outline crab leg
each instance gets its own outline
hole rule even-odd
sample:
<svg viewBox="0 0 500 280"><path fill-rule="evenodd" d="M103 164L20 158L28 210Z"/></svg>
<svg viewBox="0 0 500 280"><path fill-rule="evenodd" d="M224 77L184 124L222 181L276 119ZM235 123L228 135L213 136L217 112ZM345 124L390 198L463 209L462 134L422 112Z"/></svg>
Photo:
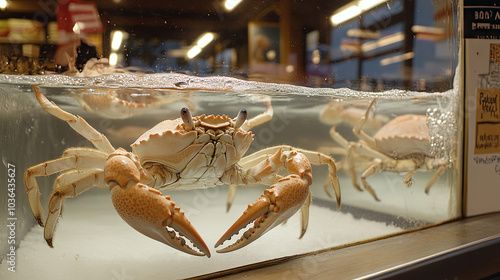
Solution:
<svg viewBox="0 0 500 280"><path fill-rule="evenodd" d="M356 146L356 143L350 143L347 150L347 154L346 158L347 162L347 171L351 178L352 185L359 191L363 191L360 187L358 182L355 168L360 165L354 163L354 150Z"/></svg>
<svg viewBox="0 0 500 280"><path fill-rule="evenodd" d="M97 131L91 126L82 118L74 115L65 111L58 107L55 103L51 102L40 92L36 86L32 86L34 91L37 99L40 104L44 110L56 117L62 120L67 122L73 129L91 142L99 150L107 153L111 153L115 150L106 137L102 134Z"/></svg>
<svg viewBox="0 0 500 280"><path fill-rule="evenodd" d="M270 189L266 189L263 195L247 208L243 214L224 234L214 246L217 247L254 221L254 226L243 234L241 238L231 245L216 251L220 253L228 252L236 250L249 244L276 226L284 222L302 208L302 226L300 238L306 231L308 220L308 209L311 199L309 187L312 182L312 173L311 166L307 157L303 154L294 150L290 151L285 151L281 147L275 154L267 158L252 169L248 170L248 174L258 180L269 176L276 173L280 169L286 167L289 175L278 180L276 184L272 185Z"/></svg>
<svg viewBox="0 0 500 280"><path fill-rule="evenodd" d="M72 169L83 169L98 166L104 166L106 155L98 150L86 148L70 148L64 152L62 157L35 165L26 170L24 177L24 181L30 207L33 214L40 226L45 226L42 220L43 214L43 208L41 204L40 197L41 194L35 177L43 176L47 176Z"/></svg>
<svg viewBox="0 0 500 280"><path fill-rule="evenodd" d="M281 149L289 151L295 150L296 151L305 154L312 165L328 165L328 175L324 185L324 191L331 197L328 187L332 186L334 191L337 204L337 208L340 208L341 202L341 195L340 186L337 175L337 169L336 164L333 158L322 153L296 148L286 145L276 146L263 149L241 159L239 163L242 168L250 168L269 157L269 155ZM226 211L229 211L233 203L236 191L236 186L232 181L229 188ZM278 174L273 174L275 178L281 178ZM261 178L265 180L270 178ZM267 182L259 182L263 184Z"/></svg>
<svg viewBox="0 0 500 280"><path fill-rule="evenodd" d="M341 134L336 131L336 126L332 126L329 132L330 135L333 140L342 147L342 148L347 149L349 145L349 141L342 136Z"/></svg>
<svg viewBox="0 0 500 280"><path fill-rule="evenodd" d="M412 183L413 183L412 179L414 174L415 174L417 170L415 169L416 170L412 170L407 173L403 179L403 181L406 185L407 187L411 187Z"/></svg>
<svg viewBox="0 0 500 280"><path fill-rule="evenodd" d="M447 164L443 163L441 164L440 164L438 169L432 177L430 181L428 183L425 189L425 193L428 194L430 190L433 185L439 178L444 172L445 171L447 166L445 165Z"/></svg>
<svg viewBox="0 0 500 280"><path fill-rule="evenodd" d="M226 212L230 212L229 211L234 201L236 193L237 185L229 185L228 192L228 196L226 206Z"/></svg>
<svg viewBox="0 0 500 280"><path fill-rule="evenodd" d="M168 196L163 196L161 192L155 189L139 183L141 174L137 166L128 153L121 149L109 156L105 169L105 180L109 186L113 203L116 210L125 222L141 233L153 239L163 243L183 252L198 256L205 256L210 257L210 252L204 241L182 212ZM188 239L199 251L190 247L185 243Z"/></svg>
<svg viewBox="0 0 500 280"><path fill-rule="evenodd" d="M380 201L375 192L368 182L367 177L371 176L379 172L383 169L383 162L379 159L375 159L370 167L362 173L361 178L362 183L364 188L371 194L376 201Z"/></svg>
<svg viewBox="0 0 500 280"><path fill-rule="evenodd" d="M376 145L374 139L361 129L365 124L369 118L369 114L371 109L375 102L375 99L370 102L365 114L358 122L353 129L353 133L358 136L361 140L365 141L370 147L375 147Z"/></svg>
<svg viewBox="0 0 500 280"><path fill-rule="evenodd" d="M339 133L336 131L336 127L334 125L330 130L330 134L331 138L345 150L347 164L341 167L350 175L353 186L359 191L363 191L362 190L357 182L354 163L353 162L353 153L352 149L353 145ZM330 196L326 183L325 182L324 188L325 192Z"/></svg>
<svg viewBox="0 0 500 280"><path fill-rule="evenodd" d="M412 183L412 178L418 169L422 167L422 163L411 159L405 159L395 160L370 148L360 144L353 144L352 146L358 153L375 158L372 162L371 166L365 170L361 176L361 180L365 189L369 191L372 196L378 201L380 201L367 181L367 177L371 176L383 170L392 170L400 172L408 171L403 180L407 187L410 187ZM435 163L433 159L428 159L424 166L426 169L431 170L437 168L437 170L428 183L424 192L428 193L431 187L444 172L446 168L446 163Z"/></svg>
<svg viewBox="0 0 500 280"><path fill-rule="evenodd" d="M281 145L283 146L278 146L266 148L245 157L240 161L240 165L245 168L248 168L255 165L260 161L264 159L269 155L281 149L285 151L295 151L304 154L312 165L328 165L328 177L330 180L330 184L334 191L338 209L341 205L341 193L340 186L337 175L337 169L336 164L333 158L324 154L315 151L311 151L293 147L286 145Z"/></svg>
<svg viewBox="0 0 500 280"><path fill-rule="evenodd" d="M49 201L49 213L47 217L44 229L44 237L50 247L53 247L53 237L55 228L61 213L64 201L68 197L75 197L91 188L95 186L100 187L105 187L103 176L103 171L98 169L88 170L83 176L79 176L78 172L68 173L76 176L77 178L69 183L65 184L60 187L55 189L51 195ZM68 180L68 178L60 177L55 181L60 182L59 178L64 178L62 181Z"/></svg>
<svg viewBox="0 0 500 280"><path fill-rule="evenodd" d="M363 156L367 156L373 158L371 165L362 173L361 177L361 181L363 186L373 197L376 201L380 201L375 192L367 180L368 177L374 175L382 170L393 169L400 171L408 170L409 172L404 180L405 180L406 185L413 175L413 171L419 166L416 166L414 161L408 160L395 160L389 157L388 156L370 148L365 145L358 143L353 143L350 148L353 149L347 153L351 156L350 160L351 170L351 176L353 183L357 185L357 181L355 176L354 165L352 158L353 150L362 155ZM397 168L398 163L401 168Z"/></svg>
<svg viewBox="0 0 500 280"><path fill-rule="evenodd" d="M77 99L84 110L91 112L110 119L125 119L129 117L150 111L151 109L160 107L164 103L170 103L168 102L161 102L157 101L144 103L138 103L121 99L112 93L119 90L106 91L104 92L97 92L100 94L76 94L72 95ZM192 104L188 104L191 109Z"/></svg>
<svg viewBox="0 0 500 280"><path fill-rule="evenodd" d="M371 165L365 170L361 176L361 180L364 188L373 196L375 200L380 201L371 187L366 178L375 174L382 170L393 169L400 171L409 171L409 173L404 180L406 184L410 180L412 175L411 171L415 170L418 167L414 161L408 160L396 160L384 154L377 151L362 143L356 143L351 144L348 151L348 155L351 172L351 178L354 186L359 190L359 186L356 179L355 166L353 156L354 153L373 159Z"/></svg>
<svg viewBox="0 0 500 280"><path fill-rule="evenodd" d="M247 131L251 129L256 126L260 125L271 120L273 117L273 109L270 98L263 98L263 102L267 105L267 111L256 116L249 120L246 120L244 124L242 125L242 129L246 130Z"/></svg>

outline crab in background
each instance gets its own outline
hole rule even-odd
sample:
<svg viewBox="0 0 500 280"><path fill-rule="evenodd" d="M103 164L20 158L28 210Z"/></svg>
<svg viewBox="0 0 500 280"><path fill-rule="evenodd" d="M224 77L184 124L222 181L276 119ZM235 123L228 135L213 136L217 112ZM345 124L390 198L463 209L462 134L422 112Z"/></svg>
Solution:
<svg viewBox="0 0 500 280"><path fill-rule="evenodd" d="M342 126L352 129L366 113L366 102L362 100L339 100L330 102L320 111L319 118L320 122L331 126L329 133L334 140L337 133L337 127ZM369 133L374 133L382 127L389 120L388 116L379 114L375 115L372 111L370 111L364 125L364 129ZM346 150L343 143L341 147L323 146L318 149L320 151L324 153L336 155L346 155ZM336 162L342 170L343 161Z"/></svg>
<svg viewBox="0 0 500 280"><path fill-rule="evenodd" d="M330 133L333 139L345 150L346 158L341 167L348 170L354 187L360 189L355 170L363 167L364 171L361 176L361 182L364 188L379 202L377 195L367 180L368 177L383 171L396 172L407 172L403 180L408 187L413 183L412 176L419 170L436 171L427 184L425 190L426 194L447 168L449 162L448 158L438 156L432 148L427 116L425 115L407 114L398 116L386 123L371 136L363 130L370 117L370 112L375 102L374 99L354 127L353 132L360 140L355 142L347 140L333 128Z"/></svg>
<svg viewBox="0 0 500 280"><path fill-rule="evenodd" d="M121 88L112 89L106 88L93 88L77 92L70 95L77 100L82 108L86 111L97 114L99 116L110 119L125 119L134 116L148 113L152 110L168 104L179 102L184 102L191 111L195 111L195 106L189 99L189 94L170 96L164 96L158 95L154 90L144 90Z"/></svg>
<svg viewBox="0 0 500 280"><path fill-rule="evenodd" d="M344 100L342 101L330 101L327 106L321 110L319 118L322 123L333 126L337 126L341 124L345 124L353 128L366 113L365 104L367 102L355 100L350 101ZM369 133L375 132L383 126L389 119L387 116L379 114L375 115L373 113L369 113L369 115L364 126L365 130Z"/></svg>
<svg viewBox="0 0 500 280"><path fill-rule="evenodd" d="M31 210L38 223L44 227L44 236L49 246L53 246L54 231L66 198L76 196L94 187L109 187L114 207L123 220L135 229L145 235L179 250L193 255L210 257L210 251L202 238L180 209L169 196L165 196L158 190L207 188L225 184L231 186L265 184L271 185L241 216L222 236L216 244L216 248L253 222L253 227L247 230L232 244L216 251L221 253L233 251L249 244L274 227L282 223L301 209L301 237L305 233L308 223L308 210L311 199L309 187L312 183L311 165L327 165L329 178L337 199L337 206L340 207L340 189L334 160L327 155L284 145L267 148L244 157L255 135L248 129L270 120L273 114L272 106L267 111L251 119L247 119L247 111L241 110L235 119L223 115L204 115L193 117L188 108L183 108L178 119L161 122L140 136L131 146L132 153L121 148L115 149L104 135L95 130L82 118L66 112L50 101L34 86L36 98L44 110L69 124L73 129L91 142L96 148L75 147L67 149L61 157L38 164L26 170L24 180ZM54 182L54 189L49 199L49 214L45 217L40 199L40 192L36 177L60 173ZM192 249L187 241L191 241Z"/></svg>

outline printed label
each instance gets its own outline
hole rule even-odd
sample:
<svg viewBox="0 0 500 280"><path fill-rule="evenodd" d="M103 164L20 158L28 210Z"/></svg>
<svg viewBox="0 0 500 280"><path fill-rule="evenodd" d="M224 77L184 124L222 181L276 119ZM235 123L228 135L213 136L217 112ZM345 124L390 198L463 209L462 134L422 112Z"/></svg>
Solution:
<svg viewBox="0 0 500 280"><path fill-rule="evenodd" d="M500 153L500 147L500 89L477 89L476 117L476 121L475 154Z"/></svg>
<svg viewBox="0 0 500 280"><path fill-rule="evenodd" d="M500 6L492 5L491 1L480 1L486 3L478 3L478 0L464 0L463 16L464 20L463 30L464 38L491 39L499 39L500 21Z"/></svg>

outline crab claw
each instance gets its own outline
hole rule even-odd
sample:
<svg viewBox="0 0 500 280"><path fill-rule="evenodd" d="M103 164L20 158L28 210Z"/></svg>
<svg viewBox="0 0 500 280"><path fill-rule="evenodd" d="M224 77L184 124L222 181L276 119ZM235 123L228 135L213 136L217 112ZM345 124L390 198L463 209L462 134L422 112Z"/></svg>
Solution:
<svg viewBox="0 0 500 280"><path fill-rule="evenodd" d="M306 164L302 163L301 165L306 165L306 169L296 170L298 174L291 174L281 179L269 189L265 190L263 195L247 208L243 214L224 234L215 245L215 247L221 246L223 242L230 239L234 235L238 234L238 232L254 221L253 227L244 232L242 236L234 243L222 249L217 250L218 253L230 252L244 247L263 235L268 231L280 224L284 222L294 214L302 207L304 215L302 217L302 230L300 238L304 234L307 227L308 215L307 216L310 199L310 194L309 187L312 182L312 177L309 163L307 160ZM290 164L288 162L288 170L291 171ZM298 161L292 160L296 163Z"/></svg>
<svg viewBox="0 0 500 280"><path fill-rule="evenodd" d="M210 252L204 241L196 230L182 212L168 196L163 196L161 192L138 182L140 173L135 166L134 162L127 156L120 155L108 158L105 168L105 179L109 186L113 203L116 210L123 220L125 221L136 230L149 237L186 253L199 256L204 256L211 257ZM187 245L187 241L190 241L197 250ZM118 177L119 173L121 178L114 179L113 177ZM118 173L117 170L123 171Z"/></svg>

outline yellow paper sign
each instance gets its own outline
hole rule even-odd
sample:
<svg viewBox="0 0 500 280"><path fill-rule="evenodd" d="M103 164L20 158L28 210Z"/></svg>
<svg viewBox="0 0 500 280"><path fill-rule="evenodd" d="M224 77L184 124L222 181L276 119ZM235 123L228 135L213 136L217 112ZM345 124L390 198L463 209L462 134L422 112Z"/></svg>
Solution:
<svg viewBox="0 0 500 280"><path fill-rule="evenodd" d="M476 118L475 154L500 153L500 148L500 89L477 89Z"/></svg>

